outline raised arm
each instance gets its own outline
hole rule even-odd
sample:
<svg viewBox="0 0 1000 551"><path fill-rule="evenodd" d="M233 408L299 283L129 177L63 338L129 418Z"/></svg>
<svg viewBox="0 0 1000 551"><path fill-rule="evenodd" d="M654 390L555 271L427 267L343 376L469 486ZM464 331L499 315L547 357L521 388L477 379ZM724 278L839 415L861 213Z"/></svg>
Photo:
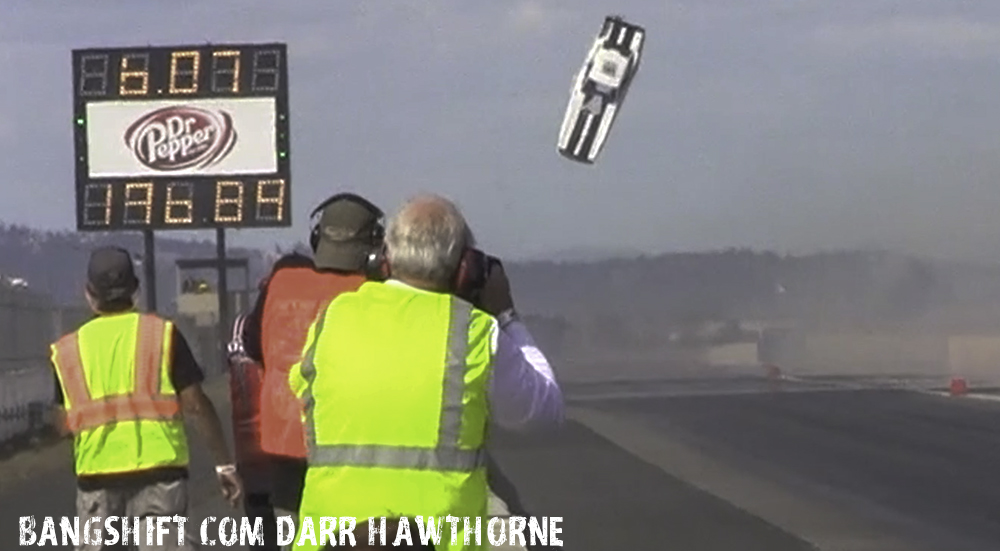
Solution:
<svg viewBox="0 0 1000 551"><path fill-rule="evenodd" d="M564 419L564 406L562 394L546 356L539 350L525 325L519 320L515 312L509 284L505 271L499 260L494 260L481 295L481 308L494 315L497 320L494 330L495 355L490 394L491 412L493 419L499 426L513 430L529 430L560 425Z"/></svg>
<svg viewBox="0 0 1000 551"><path fill-rule="evenodd" d="M493 380L490 389L491 412L494 421L501 427L513 430L523 431L557 427L564 421L564 404L561 390L545 355L538 349L524 324L515 319L504 324L498 321Z"/></svg>

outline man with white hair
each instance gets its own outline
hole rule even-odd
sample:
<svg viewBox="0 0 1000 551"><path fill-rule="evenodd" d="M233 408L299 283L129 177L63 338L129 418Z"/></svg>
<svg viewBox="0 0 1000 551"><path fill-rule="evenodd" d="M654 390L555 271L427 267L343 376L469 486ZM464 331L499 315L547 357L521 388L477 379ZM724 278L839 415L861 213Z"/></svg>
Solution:
<svg viewBox="0 0 1000 551"><path fill-rule="evenodd" d="M319 534L321 517L352 516L364 523L370 517L435 517L445 530L435 549L482 550L474 535L466 546L464 525L458 523L454 546L446 517L481 517L483 542L487 521L486 426L491 422L515 431L559 425L564 417L562 395L548 362L516 315L506 276L498 260L487 275L483 270L484 255L475 249L473 236L457 206L442 197L427 194L410 200L390 222L385 241L390 280L365 283L357 291L340 294L311 325L301 361L293 366L288 381L305 406L308 464L295 549L320 550L325 541L311 540L301 527L311 524ZM386 534L391 543L397 534Z"/></svg>

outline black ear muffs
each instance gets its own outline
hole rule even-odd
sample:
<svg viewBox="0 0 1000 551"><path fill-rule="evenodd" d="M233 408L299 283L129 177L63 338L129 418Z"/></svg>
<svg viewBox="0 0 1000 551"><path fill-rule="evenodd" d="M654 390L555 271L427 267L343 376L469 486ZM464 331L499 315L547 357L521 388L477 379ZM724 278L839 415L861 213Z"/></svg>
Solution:
<svg viewBox="0 0 1000 551"><path fill-rule="evenodd" d="M337 201L346 200L356 203L374 214L379 220L370 227L370 234L366 237L373 247L366 260L364 268L366 274L376 275L385 269L376 267L385 264L383 248L385 230L383 221L384 217L383 211L366 199L354 193L347 192L334 195L327 199L319 205L310 213L311 225L309 239L310 246L314 254L318 247L321 237L321 231L320 224L322 211L329 205Z"/></svg>
<svg viewBox="0 0 1000 551"><path fill-rule="evenodd" d="M391 274L383 240L377 247L373 248L367 259L365 267L365 274L367 279L373 281L384 281L388 280Z"/></svg>
<svg viewBox="0 0 1000 551"><path fill-rule="evenodd" d="M488 276L489 258L485 253L478 249L468 246L464 251L457 270L453 278L453 291L457 296L474 303L478 300L478 295L485 285Z"/></svg>
<svg viewBox="0 0 1000 551"><path fill-rule="evenodd" d="M320 232L318 224L311 226L309 239L309 243L311 250L315 253L318 247L320 236Z"/></svg>

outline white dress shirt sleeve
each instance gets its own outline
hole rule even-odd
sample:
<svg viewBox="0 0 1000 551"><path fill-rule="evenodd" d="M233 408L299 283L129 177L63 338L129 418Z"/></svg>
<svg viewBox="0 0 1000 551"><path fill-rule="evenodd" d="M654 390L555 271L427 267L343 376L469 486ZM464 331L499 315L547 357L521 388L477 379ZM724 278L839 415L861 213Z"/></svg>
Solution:
<svg viewBox="0 0 1000 551"><path fill-rule="evenodd" d="M498 324L494 324L494 356L493 375L489 390L489 394L492 420L502 428L522 431L549 426L558 426L563 422L565 414L562 394L546 356L539 350L527 329L520 321L514 320L501 329Z"/></svg>

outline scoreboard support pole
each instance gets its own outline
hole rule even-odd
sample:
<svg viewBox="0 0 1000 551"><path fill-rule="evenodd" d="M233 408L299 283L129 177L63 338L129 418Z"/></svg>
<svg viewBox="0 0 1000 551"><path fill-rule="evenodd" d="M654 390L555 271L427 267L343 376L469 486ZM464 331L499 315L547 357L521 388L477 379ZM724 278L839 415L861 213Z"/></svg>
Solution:
<svg viewBox="0 0 1000 551"><path fill-rule="evenodd" d="M226 261L226 237L224 228L216 228L216 256L218 264L218 273L217 277L218 281L217 290L218 294L219 328L219 334L222 347L221 351L225 362L227 338L230 329L229 310L228 267Z"/></svg>
<svg viewBox="0 0 1000 551"><path fill-rule="evenodd" d="M155 263L155 251L154 230L143 230L144 244L143 266L146 295L146 307L148 312L156 312L157 308L156 270Z"/></svg>

